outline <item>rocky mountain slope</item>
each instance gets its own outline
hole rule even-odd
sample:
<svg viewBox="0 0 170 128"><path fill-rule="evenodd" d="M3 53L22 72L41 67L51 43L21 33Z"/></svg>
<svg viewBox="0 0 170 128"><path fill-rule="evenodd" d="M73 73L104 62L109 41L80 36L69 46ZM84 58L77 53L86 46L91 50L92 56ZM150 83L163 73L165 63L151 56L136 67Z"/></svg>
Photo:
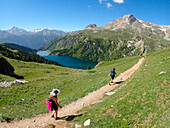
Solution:
<svg viewBox="0 0 170 128"><path fill-rule="evenodd" d="M23 29L15 27L14 27L9 30L3 30L5 31L0 30L0 42L8 42L17 44L31 48L36 49L38 49L51 40L56 37L62 35L63 35L66 33L63 31L51 29L36 29L31 31L27 31Z"/></svg>
<svg viewBox="0 0 170 128"><path fill-rule="evenodd" d="M68 33L63 36L60 36L52 40L43 46L42 50L48 50L52 52L51 54L55 54L71 56L76 57L83 59L99 61L104 60L109 60L121 58L127 56L140 55L144 55L160 49L166 48L170 46L170 25L158 25L143 21L136 18L132 15L126 15L119 18L103 26L99 27L95 24L91 24L87 26L84 30Z"/></svg>

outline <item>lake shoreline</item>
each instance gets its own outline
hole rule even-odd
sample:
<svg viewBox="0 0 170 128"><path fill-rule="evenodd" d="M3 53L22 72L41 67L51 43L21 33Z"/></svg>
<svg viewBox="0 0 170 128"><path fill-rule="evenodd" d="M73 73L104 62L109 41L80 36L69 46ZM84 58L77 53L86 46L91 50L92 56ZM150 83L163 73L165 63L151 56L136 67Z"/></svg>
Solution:
<svg viewBox="0 0 170 128"><path fill-rule="evenodd" d="M84 60L79 58L68 56L56 55L56 54L54 55L50 55L50 52L48 51L38 51L37 54L48 60L55 61L62 65L62 66L70 68L79 69L84 69L84 70L90 67L91 69L96 67L96 64L97 66L100 62L88 60Z"/></svg>
<svg viewBox="0 0 170 128"><path fill-rule="evenodd" d="M104 62L100 62L93 68L96 68Z"/></svg>

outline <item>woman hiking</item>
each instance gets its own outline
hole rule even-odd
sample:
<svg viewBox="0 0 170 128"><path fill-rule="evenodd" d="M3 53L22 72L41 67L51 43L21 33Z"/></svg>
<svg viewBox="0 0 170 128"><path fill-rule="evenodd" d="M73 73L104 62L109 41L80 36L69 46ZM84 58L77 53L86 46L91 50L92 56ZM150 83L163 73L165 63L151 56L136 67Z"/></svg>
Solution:
<svg viewBox="0 0 170 128"><path fill-rule="evenodd" d="M47 106L50 111L54 110L54 111L51 117L53 117L57 120L58 117L57 116L58 107L62 108L63 107L59 105L57 101L57 95L61 92L57 89L53 89L50 93L49 98L46 100ZM50 102L50 106L49 104Z"/></svg>
<svg viewBox="0 0 170 128"><path fill-rule="evenodd" d="M115 68L113 68L113 71L112 69L108 76L109 77L110 76L111 77L111 81L109 83L110 86L112 82L113 84L113 82L115 75L117 75L115 71Z"/></svg>

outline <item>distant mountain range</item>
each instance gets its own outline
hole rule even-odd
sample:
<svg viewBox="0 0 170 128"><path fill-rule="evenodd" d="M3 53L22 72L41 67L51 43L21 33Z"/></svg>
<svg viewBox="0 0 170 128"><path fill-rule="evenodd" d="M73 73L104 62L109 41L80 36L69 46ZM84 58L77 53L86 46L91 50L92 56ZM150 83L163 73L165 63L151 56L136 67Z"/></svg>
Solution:
<svg viewBox="0 0 170 128"><path fill-rule="evenodd" d="M99 61L105 60L109 60L121 58L128 56L139 55L145 55L154 51L161 49L166 48L170 46L170 25L160 25L154 24L137 19L133 15L129 14L119 18L103 26L99 27L95 24L91 24L87 26L84 30L71 32L66 34L62 36L57 37L46 44L44 46L41 50L48 50L52 52L51 54L54 54L71 56L83 59Z"/></svg>
<svg viewBox="0 0 170 128"><path fill-rule="evenodd" d="M54 38L61 35L64 35L66 32L58 30L50 29L36 29L31 31L27 31L23 29L15 27L14 27L9 30L0 30L0 42L5 42L18 44L24 46L35 49L39 49L40 48L45 44Z"/></svg>

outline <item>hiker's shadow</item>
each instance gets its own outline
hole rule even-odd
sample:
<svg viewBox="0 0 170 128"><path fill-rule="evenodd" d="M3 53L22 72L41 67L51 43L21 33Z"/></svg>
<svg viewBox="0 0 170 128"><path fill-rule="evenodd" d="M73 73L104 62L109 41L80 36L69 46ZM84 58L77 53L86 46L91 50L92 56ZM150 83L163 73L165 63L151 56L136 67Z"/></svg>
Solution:
<svg viewBox="0 0 170 128"><path fill-rule="evenodd" d="M75 118L79 116L82 116L84 114L80 114L78 115L71 115L62 117L58 117L58 120L62 120L71 121Z"/></svg>
<svg viewBox="0 0 170 128"><path fill-rule="evenodd" d="M119 82L114 82L115 84L119 84L125 81L117 81Z"/></svg>
<svg viewBox="0 0 170 128"><path fill-rule="evenodd" d="M120 84L125 81L119 81L117 82L109 83L109 85L115 85Z"/></svg>

